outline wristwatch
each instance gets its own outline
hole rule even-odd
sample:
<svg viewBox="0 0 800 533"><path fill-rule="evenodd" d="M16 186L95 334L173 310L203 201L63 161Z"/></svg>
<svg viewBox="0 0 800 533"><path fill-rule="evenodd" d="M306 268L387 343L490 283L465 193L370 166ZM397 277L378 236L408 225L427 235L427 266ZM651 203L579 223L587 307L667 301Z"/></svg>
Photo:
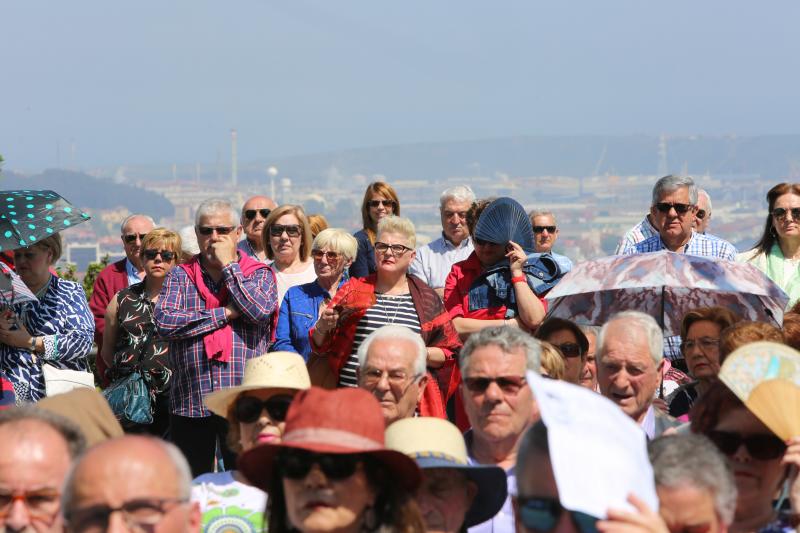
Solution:
<svg viewBox="0 0 800 533"><path fill-rule="evenodd" d="M28 343L28 349L30 353L35 353L36 349L37 337L34 336L33 335Z"/></svg>

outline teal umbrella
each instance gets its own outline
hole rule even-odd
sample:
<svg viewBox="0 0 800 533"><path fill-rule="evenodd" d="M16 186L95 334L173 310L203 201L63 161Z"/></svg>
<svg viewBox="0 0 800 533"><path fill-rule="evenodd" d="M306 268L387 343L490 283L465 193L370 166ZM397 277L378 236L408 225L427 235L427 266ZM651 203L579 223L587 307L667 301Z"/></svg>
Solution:
<svg viewBox="0 0 800 533"><path fill-rule="evenodd" d="M90 219L88 214L79 210L58 194L49 190L14 190L10 191L0 191L0 251L8 251L23 247L29 246L53 234Z"/></svg>

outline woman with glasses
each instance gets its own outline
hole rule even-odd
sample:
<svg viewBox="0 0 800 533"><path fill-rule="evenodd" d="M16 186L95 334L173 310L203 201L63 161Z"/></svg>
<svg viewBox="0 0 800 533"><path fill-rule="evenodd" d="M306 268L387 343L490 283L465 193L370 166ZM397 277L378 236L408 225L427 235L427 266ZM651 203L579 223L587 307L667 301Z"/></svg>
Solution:
<svg viewBox="0 0 800 533"><path fill-rule="evenodd" d="M444 416L444 405L457 389L457 376L454 355L461 345L456 332L436 292L417 277L408 275L408 269L415 256L416 237L413 223L407 219L393 216L382 219L378 225L375 246L376 273L362 279L352 278L341 287L329 305L325 308L311 333L312 349L320 355L329 357L330 365L341 387L357 387L358 348L368 335L382 326L392 324L404 326L421 335L427 348L427 367L436 377L430 376L420 407L423 416Z"/></svg>
<svg viewBox="0 0 800 533"><path fill-rule="evenodd" d="M156 228L147 234L142 241L140 252L145 277L143 281L123 289L110 301L105 313L105 333L100 354L108 369L107 376L112 383L127 378L134 370L141 373L150 391L153 408L153 422L147 425L126 425L126 432L146 432L163 438L168 435L169 421L169 389L172 372L169 367L168 343L156 335L153 311L167 273L178 264L182 245L180 235L164 228Z"/></svg>
<svg viewBox="0 0 800 533"><path fill-rule="evenodd" d="M239 454L265 443L280 443L285 433L287 410L297 392L310 388L310 381L304 362L298 354L285 352L272 352L248 361L245 366L243 381L240 386L225 388L207 395L205 399L206 406L216 415L226 418L228 423L228 446ZM200 504L203 530L209 532L226 530L260 532L268 530L263 514L266 504L266 493L254 486L240 471L232 470L201 475L193 481L192 500Z"/></svg>
<svg viewBox="0 0 800 533"><path fill-rule="evenodd" d="M790 296L787 309L800 299L800 184L781 183L775 186L767 193L768 211L764 230L760 239L755 245L753 249L738 255L736 260L751 263L763 272Z"/></svg>
<svg viewBox="0 0 800 533"><path fill-rule="evenodd" d="M330 228L321 231L313 241L311 253L316 277L312 282L290 288L286 293L280 307L275 339L271 350L296 352L302 355L306 361L312 352L308 334L318 319L323 303L328 303L334 298L339 287L346 281L344 273L354 259L358 245L356 239L343 230Z"/></svg>
<svg viewBox="0 0 800 533"><path fill-rule="evenodd" d="M558 350L564 362L565 368L563 379L568 382L575 384L580 384L581 378L586 361L586 357L589 347L588 339L577 325L572 321L560 318L550 318L541 325L536 331L535 338L548 342Z"/></svg>
<svg viewBox="0 0 800 533"><path fill-rule="evenodd" d="M317 277L310 256L312 241L310 226L301 205L282 205L271 211L265 222L262 237L263 243L269 259L273 260L272 268L275 273L277 284L279 306L282 301L287 290L291 287L311 282Z"/></svg>
<svg viewBox="0 0 800 533"><path fill-rule="evenodd" d="M376 236L377 225L381 219L391 215L400 216L400 203L396 192L389 184L382 182L373 182L368 185L363 198L361 209L363 228L354 234L358 242L358 253L349 270L350 277L357 278L365 277L375 272L377 267L375 258L374 247Z"/></svg>

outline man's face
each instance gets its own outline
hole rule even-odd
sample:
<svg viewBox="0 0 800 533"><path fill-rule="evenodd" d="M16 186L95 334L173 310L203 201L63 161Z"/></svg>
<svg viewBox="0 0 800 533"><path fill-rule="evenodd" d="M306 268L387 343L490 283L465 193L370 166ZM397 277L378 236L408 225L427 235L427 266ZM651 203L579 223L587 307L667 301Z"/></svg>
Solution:
<svg viewBox="0 0 800 533"><path fill-rule="evenodd" d="M0 438L3 443L3 452L0 456L0 492L3 501L11 501L6 508L0 510L0 528L5 531L21 531L42 533L62 531L63 522L60 516L60 497L61 487L70 465L70 459L67 444L64 439L57 431L41 422L32 419L0 425Z"/></svg>
<svg viewBox="0 0 800 533"><path fill-rule="evenodd" d="M122 234L121 238L126 256L130 261L136 265L140 265L141 261L139 256L141 248L142 240L146 234L153 230L153 225L147 218L136 216L129 220L122 229Z"/></svg>
<svg viewBox="0 0 800 533"><path fill-rule="evenodd" d="M266 216L263 216L276 207L274 202L267 197L257 196L248 200L243 206L242 211L241 223L247 239L260 245L261 241L261 236Z"/></svg>
<svg viewBox="0 0 800 533"><path fill-rule="evenodd" d="M214 213L201 217L198 225L195 230L201 255L207 260L213 263L215 259L211 246L215 243L227 240L232 241L234 246L238 241L241 234L241 226L231 220L231 218L226 211L221 213Z"/></svg>
<svg viewBox="0 0 800 533"><path fill-rule="evenodd" d="M670 531L682 532L687 531L701 531L707 533L725 533L728 529L720 520L715 508L714 496L708 489L701 489L688 485L678 487L670 488L662 486L657 486L657 493L659 500L659 513Z"/></svg>
<svg viewBox="0 0 800 533"><path fill-rule="evenodd" d="M490 383L484 391L472 391L462 382L461 389L467 415L476 436L490 442L499 442L519 438L534 418L534 398L529 385L525 383L516 391L502 389L496 381ZM473 351L463 379L474 378L524 377L526 372L526 357L521 347L507 353L496 345L488 344Z"/></svg>
<svg viewBox="0 0 800 533"><path fill-rule="evenodd" d="M526 527L524 523L521 507L526 499L559 500L559 494L550 459L547 455L538 451L533 451L527 461L524 472L518 473L517 480L518 496L511 497L515 518L515 529L517 533L524 533L540 530ZM552 529L547 529L548 533L579 533L568 513L562 509L555 525Z"/></svg>
<svg viewBox="0 0 800 533"><path fill-rule="evenodd" d="M697 210L695 213L695 218L694 227L696 232L701 233L706 233L711 217L711 212L706 194L698 194L698 201Z"/></svg>
<svg viewBox="0 0 800 533"><path fill-rule="evenodd" d="M656 365L651 356L645 335L628 320L621 319L613 322L609 325L604 339L605 345L598 355L597 374L601 394L613 401L627 414L637 422L641 422L651 404L658 386L663 361Z"/></svg>
<svg viewBox="0 0 800 533"><path fill-rule="evenodd" d="M457 533L464 522L465 516L471 505L477 490L475 483L469 481L464 473L452 468L427 468L422 470L423 474L423 482L417 496L417 501L426 526L426 531L430 533Z"/></svg>
<svg viewBox="0 0 800 533"><path fill-rule="evenodd" d="M409 340L384 338L377 339L370 344L365 366L358 369L359 387L371 392L379 402L387 426L398 419L412 417L421 398L427 381L427 375L414 376L414 363L417 353L415 344Z"/></svg>
<svg viewBox="0 0 800 533"><path fill-rule="evenodd" d="M589 347L586 355L586 359L581 376L580 384L585 387L593 390L597 390L596 361L596 335L593 333L586 333L586 336L589 343Z"/></svg>
<svg viewBox="0 0 800 533"><path fill-rule="evenodd" d="M558 237L558 231L553 215L539 215L532 218L532 224L534 232L535 242L535 251L541 253L550 252Z"/></svg>
<svg viewBox="0 0 800 533"><path fill-rule="evenodd" d="M691 235L695 209L690 203L688 187L680 187L673 192L662 194L656 205L651 206L651 215L655 221L655 226L659 228L662 239L665 243L687 240ZM677 211L681 209L680 205L669 207L667 211L663 212L659 209L658 204L679 204L686 206L690 206L688 210L683 213Z"/></svg>
<svg viewBox="0 0 800 533"><path fill-rule="evenodd" d="M470 206L470 202L451 199L446 202L440 211L443 231L448 240L456 244L459 243L469 236L466 220L466 215Z"/></svg>

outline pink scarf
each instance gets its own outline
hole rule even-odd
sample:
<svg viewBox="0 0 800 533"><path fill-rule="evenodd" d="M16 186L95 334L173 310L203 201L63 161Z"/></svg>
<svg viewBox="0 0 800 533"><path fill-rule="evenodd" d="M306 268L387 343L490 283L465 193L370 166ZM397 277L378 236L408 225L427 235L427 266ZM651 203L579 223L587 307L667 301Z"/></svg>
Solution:
<svg viewBox="0 0 800 533"><path fill-rule="evenodd" d="M204 282L199 258L196 254L192 259L180 266L197 288L201 298L205 301L205 309L212 309L226 306L228 302L229 292L224 283L217 293L211 292ZM206 354L209 359L225 363L229 361L233 346L233 331L231 326L229 322L222 327L205 335L203 340ZM249 276L260 268L268 268L263 264L254 260L247 255L240 253L238 263L244 275Z"/></svg>

